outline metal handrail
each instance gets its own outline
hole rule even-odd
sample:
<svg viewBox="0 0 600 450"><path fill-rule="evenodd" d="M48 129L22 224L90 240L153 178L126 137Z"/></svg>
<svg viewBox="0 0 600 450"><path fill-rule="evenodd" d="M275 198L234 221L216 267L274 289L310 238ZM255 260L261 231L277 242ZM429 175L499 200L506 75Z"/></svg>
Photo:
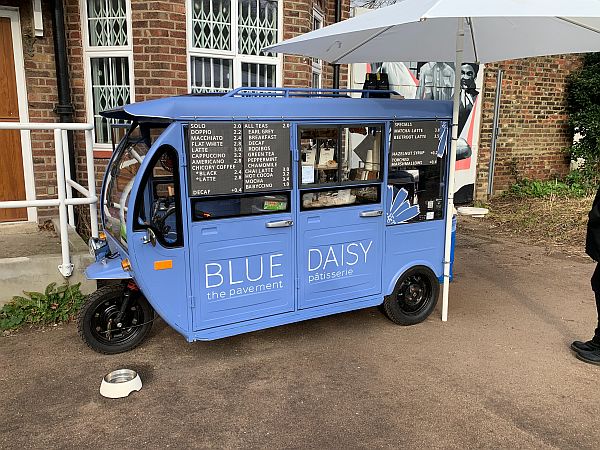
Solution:
<svg viewBox="0 0 600 450"><path fill-rule="evenodd" d="M58 206L60 228L59 232L61 244L62 262L57 268L65 278L72 275L74 266L71 262L69 249L68 234L69 227L74 228L74 205L89 205L91 234L94 237L98 237L97 201L93 154L93 140L92 136L93 124L83 123L32 123L0 122L0 130L53 130L54 134L57 190L58 195L57 199L4 201L0 201L0 209L17 208ZM84 131L85 135L86 166L87 172L87 189L71 178L68 148L67 131ZM77 190L83 197L73 198L73 189Z"/></svg>

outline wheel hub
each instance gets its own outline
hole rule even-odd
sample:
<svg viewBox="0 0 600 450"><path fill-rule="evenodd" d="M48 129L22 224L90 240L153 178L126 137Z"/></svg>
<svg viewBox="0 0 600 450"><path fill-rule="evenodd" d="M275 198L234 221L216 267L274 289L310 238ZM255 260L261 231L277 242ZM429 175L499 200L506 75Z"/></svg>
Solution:
<svg viewBox="0 0 600 450"><path fill-rule="evenodd" d="M405 280L405 282L398 294L398 300L402 309L407 313L412 314L416 314L427 305L430 291L427 280L420 276L414 275Z"/></svg>
<svg viewBox="0 0 600 450"><path fill-rule="evenodd" d="M120 310L122 302L122 298L115 298L100 304L94 313L93 320L93 329L96 335L99 340L112 341L116 340L118 341L127 340L136 329L139 316L136 306L132 305L129 309L131 311L125 311L118 323L116 320L120 314Z"/></svg>

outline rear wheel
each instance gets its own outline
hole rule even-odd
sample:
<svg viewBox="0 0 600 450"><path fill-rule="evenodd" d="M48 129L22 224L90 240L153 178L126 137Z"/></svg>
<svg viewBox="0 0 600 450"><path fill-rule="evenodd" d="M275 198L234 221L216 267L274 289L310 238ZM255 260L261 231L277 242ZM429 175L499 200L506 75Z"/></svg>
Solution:
<svg viewBox="0 0 600 450"><path fill-rule="evenodd" d="M419 323L425 320L435 308L439 294L439 282L433 271L424 266L415 266L407 271L400 277L392 294L386 297L383 304L384 311L388 318L397 324L404 325L411 325Z"/></svg>
<svg viewBox="0 0 600 450"><path fill-rule="evenodd" d="M142 294L136 290L129 290L125 285L109 285L100 288L89 296L79 312L78 317L78 332L85 343L95 351L106 354L114 354L131 350L141 343L148 334L151 328L154 311ZM126 300L128 302L122 313L121 311Z"/></svg>

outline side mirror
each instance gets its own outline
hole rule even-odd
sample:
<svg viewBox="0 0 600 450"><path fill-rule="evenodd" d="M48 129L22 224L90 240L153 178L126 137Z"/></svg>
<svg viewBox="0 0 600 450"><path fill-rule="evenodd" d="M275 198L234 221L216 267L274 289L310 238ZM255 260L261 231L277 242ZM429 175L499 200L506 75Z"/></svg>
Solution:
<svg viewBox="0 0 600 450"><path fill-rule="evenodd" d="M142 239L142 243L144 244L148 244L149 243L154 247L156 246L156 242L157 242L156 236L154 232L151 228L147 228L146 233L146 237L145 235Z"/></svg>

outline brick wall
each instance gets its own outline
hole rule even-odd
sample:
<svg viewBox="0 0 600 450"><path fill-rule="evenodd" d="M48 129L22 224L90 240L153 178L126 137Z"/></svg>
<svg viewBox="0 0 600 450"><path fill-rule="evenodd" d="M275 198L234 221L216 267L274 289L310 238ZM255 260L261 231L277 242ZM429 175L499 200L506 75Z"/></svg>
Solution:
<svg viewBox="0 0 600 450"><path fill-rule="evenodd" d="M531 58L486 65L484 77L483 103L476 186L476 199L485 199L488 185L488 175L496 84L497 70L503 69L502 93L499 120L500 133L497 140L494 183L494 195L506 189L519 178L525 178L545 180L563 176L568 172L569 159L564 150L570 145L572 138L567 126L565 90L567 76L580 65L580 57L576 55L559 55L554 56Z"/></svg>
<svg viewBox="0 0 600 450"><path fill-rule="evenodd" d="M136 102L173 95L187 94L186 28L185 0L171 0L151 1L131 0L132 14L133 49Z"/></svg>
<svg viewBox="0 0 600 450"><path fill-rule="evenodd" d="M335 0L316 0L312 1L294 0L284 0L283 4L284 24L283 36L284 40L312 31L313 9L317 10L323 14L324 18L323 27L335 22ZM312 71L310 58L290 55L284 55L283 84L287 87L310 87L312 82ZM329 64L323 61L322 80L322 87L327 88L333 87L333 67ZM347 65L340 65L340 88L347 88L348 69ZM350 17L350 0L342 0L342 21Z"/></svg>
<svg viewBox="0 0 600 450"><path fill-rule="evenodd" d="M29 121L34 122L53 122L58 119L53 110L57 100L56 80L51 18L48 2L42 2L44 25L44 37L34 37L32 2L24 2L16 0L1 0L0 5L4 6L19 7L23 49L23 58L27 90L27 97ZM53 132L41 131L31 131L31 136L35 189L37 199L43 199L56 198L56 175L53 136ZM38 220L42 222L56 215L56 208L38 208Z"/></svg>

